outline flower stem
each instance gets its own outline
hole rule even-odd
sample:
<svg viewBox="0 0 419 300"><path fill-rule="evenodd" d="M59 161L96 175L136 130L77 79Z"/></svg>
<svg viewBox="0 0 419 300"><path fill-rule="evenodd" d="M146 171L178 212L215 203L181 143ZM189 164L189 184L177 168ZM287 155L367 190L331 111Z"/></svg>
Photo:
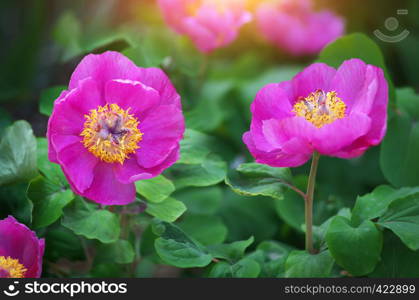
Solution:
<svg viewBox="0 0 419 300"><path fill-rule="evenodd" d="M313 197L314 193L316 176L317 172L319 159L320 157L319 153L314 152L312 159L312 163L308 180L307 191L305 199L305 212L306 232L306 236L305 241L306 245L306 249L309 253L314 254L315 252L313 245L313 234L312 230L313 220Z"/></svg>

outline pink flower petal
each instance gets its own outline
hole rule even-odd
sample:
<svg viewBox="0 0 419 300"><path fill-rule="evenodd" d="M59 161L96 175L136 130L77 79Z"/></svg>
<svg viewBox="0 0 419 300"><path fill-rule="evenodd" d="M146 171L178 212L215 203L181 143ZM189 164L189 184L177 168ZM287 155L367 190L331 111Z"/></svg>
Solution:
<svg viewBox="0 0 419 300"><path fill-rule="evenodd" d="M112 80L107 83L105 89L105 94L106 102L110 104L115 103L119 105L122 109L127 110L132 114L133 114L141 121L145 118L148 111L160 104L160 94L154 89L145 85L141 82L128 80Z"/></svg>
<svg viewBox="0 0 419 300"><path fill-rule="evenodd" d="M297 99L292 99L294 100L293 104L300 97L307 97L310 93L314 92L319 89L326 91L330 90L331 83L336 73L335 69L323 63L314 63L295 76L292 80L294 94Z"/></svg>
<svg viewBox="0 0 419 300"><path fill-rule="evenodd" d="M149 179L159 175L166 169L175 163L179 158L180 150L178 145L167 157L163 162L156 166L151 168L145 168L139 165L136 158L132 157L125 161L123 165L119 164L115 166L115 170L117 179L122 183L131 183L140 180Z"/></svg>
<svg viewBox="0 0 419 300"><path fill-rule="evenodd" d="M116 177L114 169L115 169L115 164L110 164L101 162L97 164L94 170L94 178L90 188L85 191L83 195L87 198L95 202L105 205L125 205L130 203L135 200L136 191L134 183L125 184L120 182Z"/></svg>
<svg viewBox="0 0 419 300"><path fill-rule="evenodd" d="M176 147L183 136L183 133L185 129L182 112L175 105L161 105L158 109L154 110L147 115L147 118L140 123L139 127L143 135L143 139L139 142L140 147L136 153L137 160L140 165L145 168L151 168L156 166L163 162Z"/></svg>
<svg viewBox="0 0 419 300"><path fill-rule="evenodd" d="M352 113L352 114L342 119L337 120L330 124L325 125L317 130L312 141L314 149L315 149L321 154L333 156L341 149L353 143L360 137L368 133L371 126L371 120L367 115L356 113Z"/></svg>
<svg viewBox="0 0 419 300"><path fill-rule="evenodd" d="M252 155L255 157L256 162L268 165L274 167L296 167L304 164L310 159L312 152L310 148L305 141L299 138L293 138L289 140L281 146L281 148L267 152L260 150L254 142L252 136L250 132L246 132L243 136L243 141L247 146Z"/></svg>
<svg viewBox="0 0 419 300"><path fill-rule="evenodd" d="M57 157L58 161L66 175L67 178L76 189L76 192L82 193L89 188L92 183L94 174L93 173L94 168L98 163L100 159L97 158L84 147L80 139L80 142L73 143L61 149L57 153ZM52 136L52 143L55 145L57 138L60 138L60 136Z"/></svg>
<svg viewBox="0 0 419 300"><path fill-rule="evenodd" d="M25 274L25 278L39 278L42 271L42 260L44 249L44 240L37 238L34 232L29 229L25 225L18 222L11 216L3 220L0 220L0 256L9 257L14 259L18 259L19 263L23 264L27 270Z"/></svg>

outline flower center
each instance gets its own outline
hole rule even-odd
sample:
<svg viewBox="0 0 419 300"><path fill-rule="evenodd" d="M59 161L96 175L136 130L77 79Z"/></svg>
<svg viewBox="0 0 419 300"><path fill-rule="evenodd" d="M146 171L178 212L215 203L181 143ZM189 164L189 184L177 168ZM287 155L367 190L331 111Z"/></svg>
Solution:
<svg viewBox="0 0 419 300"><path fill-rule="evenodd" d="M84 129L80 135L83 137L82 143L88 150L103 161L109 163L118 162L122 164L129 154L134 153L139 147L138 143L141 141L143 135L138 128L139 121L132 114L128 114L130 109L126 110L121 109L117 104L106 104L104 107L100 106L96 109L91 110L89 115L85 115L86 120L84 124Z"/></svg>
<svg viewBox="0 0 419 300"><path fill-rule="evenodd" d="M332 91L327 93L322 90L318 90L315 92L311 92L308 96L304 98L300 97L293 107L293 111L297 116L304 117L308 121L318 128L320 128L327 124L333 123L335 120L344 118L346 109L345 103L338 97L336 92Z"/></svg>
<svg viewBox="0 0 419 300"><path fill-rule="evenodd" d="M20 264L18 259L13 259L9 257L0 256L0 278L24 278L24 276L27 270L22 264Z"/></svg>

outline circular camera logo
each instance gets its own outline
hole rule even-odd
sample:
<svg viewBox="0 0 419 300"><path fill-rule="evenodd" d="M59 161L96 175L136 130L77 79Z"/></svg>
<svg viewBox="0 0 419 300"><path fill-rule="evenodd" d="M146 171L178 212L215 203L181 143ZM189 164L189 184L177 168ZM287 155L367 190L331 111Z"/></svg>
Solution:
<svg viewBox="0 0 419 300"><path fill-rule="evenodd" d="M405 39L409 34L410 33L409 31L405 29L398 34L394 35L389 35L384 33L377 29L377 30L374 31L374 35L379 39L384 42L392 43L396 43L401 41ZM399 26L399 22L397 18L393 17L390 17L386 19L384 23L384 27L390 32L394 33L398 30ZM397 10L397 15L406 15L408 14L408 10L406 9L401 9Z"/></svg>
<svg viewBox="0 0 419 300"><path fill-rule="evenodd" d="M7 289L3 291L5 295L10 296L8 297L12 297L17 296L20 292L20 291L16 289L16 285L20 284L19 283L18 281L14 281L14 284L10 284Z"/></svg>

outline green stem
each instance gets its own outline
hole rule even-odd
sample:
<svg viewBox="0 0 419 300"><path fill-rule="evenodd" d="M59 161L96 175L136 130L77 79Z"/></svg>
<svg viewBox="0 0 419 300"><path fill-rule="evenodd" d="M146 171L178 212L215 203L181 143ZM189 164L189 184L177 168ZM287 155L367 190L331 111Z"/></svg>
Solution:
<svg viewBox="0 0 419 300"><path fill-rule="evenodd" d="M315 252L313 245L313 233L312 229L313 223L313 198L315 186L316 177L320 155L315 151L312 158L312 162L308 181L306 197L305 198L305 211L306 233L306 237L305 241L306 245L306 249L309 253L314 254Z"/></svg>

